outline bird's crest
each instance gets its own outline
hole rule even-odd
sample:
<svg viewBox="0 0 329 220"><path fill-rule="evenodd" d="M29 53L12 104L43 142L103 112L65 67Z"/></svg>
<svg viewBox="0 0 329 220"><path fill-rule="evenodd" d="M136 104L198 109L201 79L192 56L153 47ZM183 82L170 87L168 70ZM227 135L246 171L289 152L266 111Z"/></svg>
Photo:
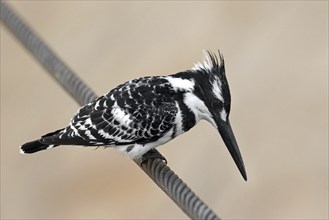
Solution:
<svg viewBox="0 0 329 220"><path fill-rule="evenodd" d="M209 51L204 50L203 53L203 62L196 63L192 69L194 71L200 71L210 73L218 72L221 68L224 68L224 60L223 56L218 49L219 60L215 53L213 53Z"/></svg>

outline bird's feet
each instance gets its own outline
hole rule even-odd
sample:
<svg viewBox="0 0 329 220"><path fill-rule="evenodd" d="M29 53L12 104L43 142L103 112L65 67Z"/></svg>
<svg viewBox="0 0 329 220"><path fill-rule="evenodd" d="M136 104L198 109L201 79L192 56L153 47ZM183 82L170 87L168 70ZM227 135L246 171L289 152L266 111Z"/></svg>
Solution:
<svg viewBox="0 0 329 220"><path fill-rule="evenodd" d="M142 165L150 159L159 159L163 160L167 165L167 161L165 157L160 154L157 150L153 149L151 149L151 150L147 152L142 156L141 161L141 165Z"/></svg>

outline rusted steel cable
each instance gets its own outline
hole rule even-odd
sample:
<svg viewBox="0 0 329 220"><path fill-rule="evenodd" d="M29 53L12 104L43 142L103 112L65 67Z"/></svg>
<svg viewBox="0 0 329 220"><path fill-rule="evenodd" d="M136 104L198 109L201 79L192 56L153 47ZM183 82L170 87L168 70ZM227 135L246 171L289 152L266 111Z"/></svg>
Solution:
<svg viewBox="0 0 329 220"><path fill-rule="evenodd" d="M1 20L5 25L13 34L31 53L45 68L56 81L81 105L86 104L93 100L97 97L95 93L59 58L32 30L7 4L2 1L0 2L1 10ZM216 215L180 178L160 159L150 159L141 165L140 161L135 161L138 166L175 202L191 219L219 219Z"/></svg>

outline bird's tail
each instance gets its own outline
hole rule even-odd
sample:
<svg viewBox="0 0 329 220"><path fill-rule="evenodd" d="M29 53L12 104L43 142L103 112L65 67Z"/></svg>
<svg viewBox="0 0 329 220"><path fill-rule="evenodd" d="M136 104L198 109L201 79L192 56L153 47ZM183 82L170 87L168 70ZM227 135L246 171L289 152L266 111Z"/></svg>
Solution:
<svg viewBox="0 0 329 220"><path fill-rule="evenodd" d="M20 152L23 154L29 154L34 153L39 151L49 149L58 146L58 137L61 131L65 130L64 129L60 129L60 130L55 131L47 134L41 137L41 139L33 141L23 144L20 148Z"/></svg>
<svg viewBox="0 0 329 220"><path fill-rule="evenodd" d="M46 144L41 142L41 140L36 140L23 144L20 148L20 152L23 154L29 154L34 153L39 151L44 150L54 147L58 145L50 144L52 145Z"/></svg>

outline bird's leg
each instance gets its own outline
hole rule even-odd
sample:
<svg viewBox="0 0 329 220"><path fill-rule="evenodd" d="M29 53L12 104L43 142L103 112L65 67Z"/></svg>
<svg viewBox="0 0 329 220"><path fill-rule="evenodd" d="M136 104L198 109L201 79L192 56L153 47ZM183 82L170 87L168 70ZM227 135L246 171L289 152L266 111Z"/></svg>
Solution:
<svg viewBox="0 0 329 220"><path fill-rule="evenodd" d="M141 165L142 165L150 159L159 159L163 160L167 165L167 161L165 157L160 154L157 150L153 149L150 150L143 155L141 159Z"/></svg>

